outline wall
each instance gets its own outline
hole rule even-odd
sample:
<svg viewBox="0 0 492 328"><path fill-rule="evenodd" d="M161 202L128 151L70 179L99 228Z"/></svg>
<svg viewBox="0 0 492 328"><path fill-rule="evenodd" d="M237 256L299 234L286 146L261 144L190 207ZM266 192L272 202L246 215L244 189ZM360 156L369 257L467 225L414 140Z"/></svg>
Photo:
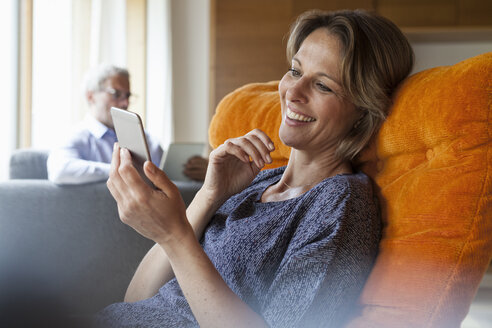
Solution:
<svg viewBox="0 0 492 328"><path fill-rule="evenodd" d="M429 68L446 65L452 65L458 62L480 54L492 51L492 27L463 27L459 28L455 27L419 28L404 28L403 30L409 39L414 50L416 59L413 71L414 73Z"/></svg>
<svg viewBox="0 0 492 328"><path fill-rule="evenodd" d="M213 4L215 35L214 63L215 71L215 84L213 104L216 105L225 95L238 87L251 82L261 82L280 79L289 67L285 57L286 37L290 25L300 13L313 8L325 10L352 9L358 8L371 9L373 0L327 0L252 0L244 1L222 0L215 0Z"/></svg>
<svg viewBox="0 0 492 328"><path fill-rule="evenodd" d="M492 37L489 41L449 41L427 42L413 42L412 46L414 50L416 59L413 72L417 72L429 68L446 65L451 65L471 57L484 53L492 51Z"/></svg>
<svg viewBox="0 0 492 328"><path fill-rule="evenodd" d="M411 27L411 42L416 52L416 63L414 72L430 67L453 64L461 60L492 50L492 32L491 15L483 14L490 12L490 8L481 3L477 5L461 0L459 7L455 1L453 7L446 4L453 2L446 0L420 1L366 0L334 1L318 0L251 0L247 1L225 0L170 0L172 5L173 61L174 141L206 141L209 121L215 109L216 104L229 92L246 83L280 79L288 67L285 58L285 36L288 30L289 25L298 13L310 8L318 8L329 10L348 8L358 8L377 9L400 20ZM448 21L456 26L463 25L476 25L465 36L455 37L463 28L445 30L443 38L437 27ZM422 17L414 16L413 24L404 14L406 6L424 8L418 12ZM433 15L429 8L433 6L439 8L449 8L446 12L442 9L438 20L429 20ZM415 27L422 21L432 23L431 31L438 31L437 36L427 28L415 31ZM476 23L466 18L477 12L482 14L473 16L480 18ZM451 16L456 17L456 21L450 21Z"/></svg>
<svg viewBox="0 0 492 328"><path fill-rule="evenodd" d="M438 65L451 64L479 53L492 50L490 43L492 39L492 2L475 0L271 0L267 1L261 0L238 1L228 0L215 0L213 10L215 14L212 22L215 26L215 47L213 51L215 63L215 89L213 102L217 104L225 95L238 87L251 82L267 81L280 78L288 68L285 57L286 36L289 26L298 15L308 9L334 10L359 8L374 11L389 18L402 28L408 30L416 36L420 34L427 35L427 41L419 39L411 42L415 47L417 58L416 70ZM464 30L468 31L465 35L475 39L471 41L461 35L457 41L455 36ZM480 34L480 38L475 38L476 33Z"/></svg>
<svg viewBox="0 0 492 328"><path fill-rule="evenodd" d="M173 87L173 102L174 142L204 142L208 140L209 106L209 50L210 39L209 35L210 27L209 11L210 0L171 0L172 55L173 71L172 75Z"/></svg>
<svg viewBox="0 0 492 328"><path fill-rule="evenodd" d="M172 140L174 135L172 93L173 93L172 84L172 54L171 43L170 0L147 0L147 49L146 53L147 69L146 73L147 81L146 107L145 127L147 131L160 140L161 144L165 149Z"/></svg>

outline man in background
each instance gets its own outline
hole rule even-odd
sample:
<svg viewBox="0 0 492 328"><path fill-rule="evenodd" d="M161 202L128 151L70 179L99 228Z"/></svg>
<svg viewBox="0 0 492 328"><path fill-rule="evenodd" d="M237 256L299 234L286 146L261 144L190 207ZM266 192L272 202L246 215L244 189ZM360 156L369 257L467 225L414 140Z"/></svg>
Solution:
<svg viewBox="0 0 492 328"><path fill-rule="evenodd" d="M129 99L131 95L128 70L110 65L102 65L87 73L85 84L85 95L89 108L89 113L76 131L62 146L51 151L47 161L48 179L56 184L80 184L108 180L110 165L114 144L117 140L110 111L111 106L127 110L129 105ZM163 153L162 148L150 135L146 134L150 153L153 162L158 166Z"/></svg>

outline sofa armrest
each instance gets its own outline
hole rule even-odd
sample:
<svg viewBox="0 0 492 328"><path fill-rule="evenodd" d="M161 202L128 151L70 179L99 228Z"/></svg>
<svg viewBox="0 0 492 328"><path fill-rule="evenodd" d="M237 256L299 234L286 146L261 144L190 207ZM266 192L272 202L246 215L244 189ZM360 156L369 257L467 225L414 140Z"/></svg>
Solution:
<svg viewBox="0 0 492 328"><path fill-rule="evenodd" d="M18 149L13 151L10 157L9 170L9 179L47 179L47 166L46 164L49 153L47 150L31 149Z"/></svg>
<svg viewBox="0 0 492 328"><path fill-rule="evenodd" d="M71 314L86 314L96 311L113 302L122 301L129 282L140 261L153 243L119 221L116 204L104 183L60 187L46 180L10 180L0 183L0 277L12 276L23 277L20 281L13 281L11 285L20 285L26 280L34 280L50 287Z"/></svg>
<svg viewBox="0 0 492 328"><path fill-rule="evenodd" d="M143 237L119 220L116 203L104 182L91 184L63 186L59 186L47 180L35 180L21 179L0 182L0 289L5 286L25 284L25 280L38 282L50 287L71 314L87 314L98 310L111 303L122 301L127 287L140 261L154 243ZM202 184L197 182L175 182L181 193L187 206ZM22 280L11 282L1 281L5 276L13 276ZM0 295L8 295L1 290Z"/></svg>

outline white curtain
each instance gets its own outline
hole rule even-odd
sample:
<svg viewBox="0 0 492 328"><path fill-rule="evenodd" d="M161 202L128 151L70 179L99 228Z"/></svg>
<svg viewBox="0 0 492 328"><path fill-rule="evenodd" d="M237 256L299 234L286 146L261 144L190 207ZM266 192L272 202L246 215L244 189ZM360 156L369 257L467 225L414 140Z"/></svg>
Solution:
<svg viewBox="0 0 492 328"><path fill-rule="evenodd" d="M71 39L71 2L62 0L33 0L33 28L32 51L32 120L31 145L38 148L45 148L59 138L62 131L67 130L72 117L73 111L70 107L71 103L72 91L70 82L72 78L71 61L73 50L70 45Z"/></svg>
<svg viewBox="0 0 492 328"><path fill-rule="evenodd" d="M82 90L84 75L91 66L101 62L106 62L124 66L126 50L125 37L125 0L70 0L33 0L33 38L32 99L32 148L50 148L63 141L70 132L75 124L82 119L86 111L85 101Z"/></svg>
<svg viewBox="0 0 492 328"><path fill-rule="evenodd" d="M17 59L18 39L19 34L17 16L18 18L18 4L17 0L4 0L0 2L0 42L3 46L3 51L0 52L0 83L0 91L2 102L0 125L0 180L4 180L8 178L8 162L11 151L15 148L16 142L16 125L17 117L16 113L17 103L17 85L18 81L17 77L18 73L17 69L18 65Z"/></svg>
<svg viewBox="0 0 492 328"><path fill-rule="evenodd" d="M84 76L90 68L101 63L109 63L126 68L127 62L126 0L33 0L33 99L32 146L36 148L51 148L61 141L86 114L87 108L82 90ZM164 147L170 142L172 134L172 115L170 39L169 0L147 0L147 65L146 69L147 83L146 94L137 96L147 99L146 129L161 141Z"/></svg>
<svg viewBox="0 0 492 328"><path fill-rule="evenodd" d="M154 135L161 140L162 147L166 149L173 138L174 132L173 113L172 54L171 47L172 43L171 38L171 18L170 13L171 7L170 0L147 0L147 100L146 128Z"/></svg>
<svg viewBox="0 0 492 328"><path fill-rule="evenodd" d="M83 83L86 72L92 67L96 66L101 63L109 63L123 67L126 65L126 0L72 0L72 39L71 46L73 50L72 59L72 68L73 76L72 83L73 95L72 99L73 117L71 124L80 121L87 112L87 105L84 98L83 91Z"/></svg>
<svg viewBox="0 0 492 328"><path fill-rule="evenodd" d="M126 62L126 0L92 0L91 12L90 22L91 20L90 33L90 65L93 66L103 62L110 63L120 66L125 66ZM72 0L75 1L87 1L85 0Z"/></svg>

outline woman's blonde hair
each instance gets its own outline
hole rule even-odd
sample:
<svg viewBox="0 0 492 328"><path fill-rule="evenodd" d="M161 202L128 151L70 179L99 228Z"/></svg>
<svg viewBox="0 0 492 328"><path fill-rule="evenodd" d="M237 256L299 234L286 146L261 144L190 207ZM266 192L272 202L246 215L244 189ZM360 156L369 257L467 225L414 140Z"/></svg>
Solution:
<svg viewBox="0 0 492 328"><path fill-rule="evenodd" d="M346 137L340 141L336 154L343 159L353 160L366 145L385 119L392 101L392 95L397 87L408 75L413 67L414 53L407 39L395 24L381 16L361 10L348 10L329 12L314 10L301 14L291 28L287 46L287 57L289 64L308 35L317 29L324 28L330 33L338 38L341 43L341 83L345 97L364 113Z"/></svg>

